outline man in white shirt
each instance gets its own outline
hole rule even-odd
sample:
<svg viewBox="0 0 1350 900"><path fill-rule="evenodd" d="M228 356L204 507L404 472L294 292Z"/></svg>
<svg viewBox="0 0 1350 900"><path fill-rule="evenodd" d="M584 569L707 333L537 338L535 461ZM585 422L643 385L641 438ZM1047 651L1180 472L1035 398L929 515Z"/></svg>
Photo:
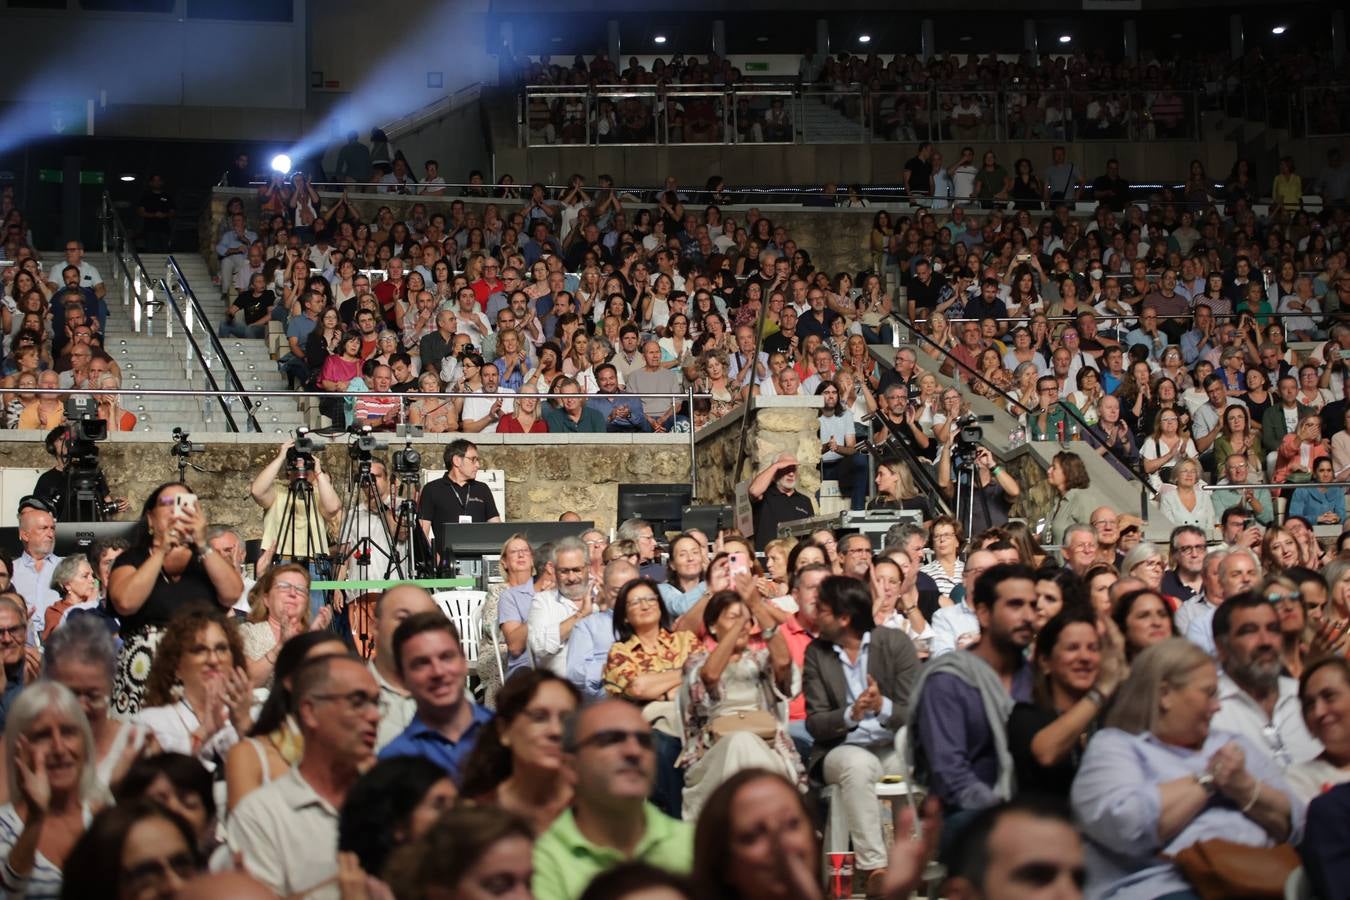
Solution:
<svg viewBox="0 0 1350 900"><path fill-rule="evenodd" d="M55 520L48 505L40 499L29 496L21 499L19 507L19 539L23 551L13 564L11 587L24 598L30 620L42 621L46 609L61 599L51 586L53 573L62 560L53 554L55 539Z"/></svg>
<svg viewBox="0 0 1350 900"><path fill-rule="evenodd" d="M974 194L974 182L979 170L974 160L974 148L966 146L961 149L959 159L949 170L952 180L952 192L954 201L970 201Z"/></svg>
<svg viewBox="0 0 1350 900"><path fill-rule="evenodd" d="M249 595L255 583L254 579L249 577L244 573L245 549L244 542L235 530L224 526L212 526L207 532L206 543L235 567L243 583L243 591L230 610L234 613L246 617L251 611Z"/></svg>
<svg viewBox="0 0 1350 900"><path fill-rule="evenodd" d="M978 550L971 553L966 561L963 573L964 596L951 606L941 608L933 615L932 626L933 637L931 651L933 657L967 647L977 641L980 635L979 621L968 600L973 592L975 582L982 573L997 563L993 553L985 550Z"/></svg>
<svg viewBox="0 0 1350 900"><path fill-rule="evenodd" d="M404 731L415 715L416 705L397 668L393 646L393 634L399 624L411 615L436 610L435 602L424 588L411 584L402 584L386 590L376 602L375 615L376 627L375 654L368 667L378 686L380 719L375 750L381 749Z"/></svg>
<svg viewBox="0 0 1350 900"><path fill-rule="evenodd" d="M1212 622L1214 612L1223 601L1223 589L1219 574L1220 566L1224 559L1232 550L1225 546L1211 551L1206 554L1201 565L1202 588L1200 592L1180 605L1174 616L1177 634L1184 635L1188 633L1191 621L1198 615L1203 615Z"/></svg>
<svg viewBox="0 0 1350 900"><path fill-rule="evenodd" d="M364 662L355 656L327 656L304 663L294 675L295 717L305 741L304 755L291 771L247 795L229 817L227 839L231 852L240 855L247 870L281 896L302 896L324 900L339 898L337 852L338 816L350 788L373 758L379 723L379 688Z"/></svg>
<svg viewBox="0 0 1350 900"><path fill-rule="evenodd" d="M464 361L478 364L481 382L480 395L466 398L461 412L461 427L464 432L475 433L494 429L501 415L513 413L513 402L509 397L515 393L499 384L500 373L495 365L488 364L484 365L481 356L471 353Z"/></svg>
<svg viewBox="0 0 1350 900"><path fill-rule="evenodd" d="M106 294L106 287L102 278L96 267L84 260L84 249L81 241L71 240L65 244L65 258L63 263L55 263L45 270L48 283L55 289L63 285L61 274L63 269L68 266L74 266L80 270L80 287L93 290L98 299L103 300Z"/></svg>
<svg viewBox="0 0 1350 900"><path fill-rule="evenodd" d="M446 182L439 174L439 162L433 159L425 161L425 175L418 193L429 195L437 195L444 194L446 189Z"/></svg>
<svg viewBox="0 0 1350 900"><path fill-rule="evenodd" d="M1255 555L1245 548L1233 548L1217 565L1217 574L1221 597L1195 609L1190 615L1184 636L1213 656L1217 655L1213 627L1216 612L1227 599L1256 588L1261 578L1260 566ZM1207 583L1206 589L1207 597L1209 588Z"/></svg>
<svg viewBox="0 0 1350 900"><path fill-rule="evenodd" d="M554 544L550 557L557 585L555 589L538 593L533 599L527 621L528 645L537 668L549 670L562 677L566 677L567 644L574 627L596 611L595 600L600 585L591 581L587 547L578 537L567 537Z"/></svg>
<svg viewBox="0 0 1350 900"><path fill-rule="evenodd" d="M1266 752L1282 769L1311 760L1322 752L1322 745L1308 733L1303 720L1296 679L1282 675L1282 635L1275 603L1302 603L1298 592L1275 585L1269 589L1273 599L1252 590L1227 598L1214 615L1213 634L1222 671L1219 682L1219 710L1210 723L1212 728L1239 733Z"/></svg>

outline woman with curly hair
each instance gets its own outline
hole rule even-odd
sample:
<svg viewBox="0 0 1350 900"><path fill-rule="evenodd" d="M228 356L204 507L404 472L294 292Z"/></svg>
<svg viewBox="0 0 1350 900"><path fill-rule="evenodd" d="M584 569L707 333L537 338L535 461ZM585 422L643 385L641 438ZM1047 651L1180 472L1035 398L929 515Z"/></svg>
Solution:
<svg viewBox="0 0 1350 900"><path fill-rule="evenodd" d="M213 612L193 610L179 614L168 626L158 647L146 684L145 705L136 715L135 721L152 729L162 750L195 756L212 771L223 762L227 753L252 726L252 698L242 640L233 620Z"/></svg>
<svg viewBox="0 0 1350 900"><path fill-rule="evenodd" d="M699 374L694 387L696 393L705 393L710 394L709 420L715 420L725 415L741 398L730 388L728 361L726 354L718 350L710 350L703 353L698 360L698 370Z"/></svg>

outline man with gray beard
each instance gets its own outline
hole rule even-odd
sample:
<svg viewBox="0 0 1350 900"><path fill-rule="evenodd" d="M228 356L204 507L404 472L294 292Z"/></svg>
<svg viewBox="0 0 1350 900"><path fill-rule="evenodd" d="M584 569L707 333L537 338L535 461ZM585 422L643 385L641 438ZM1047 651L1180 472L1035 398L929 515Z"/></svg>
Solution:
<svg viewBox="0 0 1350 900"><path fill-rule="evenodd" d="M548 669L561 677L566 678L567 648L573 629L597 610L596 601L600 583L591 581L587 547L579 538L569 537L560 540L554 545L550 559L553 566L556 589L535 593L527 619L528 645L537 668Z"/></svg>
<svg viewBox="0 0 1350 900"><path fill-rule="evenodd" d="M1214 614L1213 635L1222 671L1218 688L1219 711L1212 719L1211 728L1238 733L1266 752L1283 769L1309 761L1322 753L1322 745L1307 732L1301 712L1297 680L1282 675L1282 636L1275 604L1300 601L1298 592L1275 583L1264 591L1247 591L1227 598Z"/></svg>

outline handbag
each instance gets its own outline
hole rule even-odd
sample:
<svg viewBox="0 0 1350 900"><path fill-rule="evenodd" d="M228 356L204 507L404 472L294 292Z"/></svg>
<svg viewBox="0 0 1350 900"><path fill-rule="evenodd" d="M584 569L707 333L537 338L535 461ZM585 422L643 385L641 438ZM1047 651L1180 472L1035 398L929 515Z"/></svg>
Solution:
<svg viewBox="0 0 1350 900"><path fill-rule="evenodd" d="M715 742L728 735L739 732L749 732L765 740L772 740L777 733L778 723L773 714L763 710L746 711L716 716L707 727Z"/></svg>
<svg viewBox="0 0 1350 900"><path fill-rule="evenodd" d="M1291 872L1302 864L1300 858L1291 845L1283 843L1268 848L1256 847L1219 838L1197 841L1171 858L1202 900L1229 900L1269 898L1277 900L1284 897L1284 885Z"/></svg>

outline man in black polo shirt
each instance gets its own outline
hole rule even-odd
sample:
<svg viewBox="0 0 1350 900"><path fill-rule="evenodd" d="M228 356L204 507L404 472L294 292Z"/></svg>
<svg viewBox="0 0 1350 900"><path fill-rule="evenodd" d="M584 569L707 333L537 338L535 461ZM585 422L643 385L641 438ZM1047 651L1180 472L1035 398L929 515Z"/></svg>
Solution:
<svg viewBox="0 0 1350 900"><path fill-rule="evenodd" d="M427 484L422 490L418 513L418 520L429 539L434 535L434 546L439 550L443 528L447 524L497 522L501 519L490 491L487 486L475 480L480 467L480 458L477 446L464 438L448 444L444 455L446 470L444 477Z"/></svg>
<svg viewBox="0 0 1350 900"><path fill-rule="evenodd" d="M940 301L947 282L943 275L933 271L931 262L923 257L914 262L912 275L907 286L908 308L907 313L911 322L916 319L917 310L924 309L931 312Z"/></svg>
<svg viewBox="0 0 1350 900"><path fill-rule="evenodd" d="M999 294L1000 283L995 278L984 278L981 283L981 293L976 297L966 301L963 317L975 319L993 318L997 320L1002 320L1008 318L1008 311L1005 303ZM1000 331L1005 330L1007 322L999 321Z"/></svg>
<svg viewBox="0 0 1350 900"><path fill-rule="evenodd" d="M757 551L763 551L768 542L777 537L778 528L781 523L814 516L816 511L810 498L796 491L798 472L798 461L791 453L783 452L769 465L755 476L747 488L752 503L755 526L754 538Z"/></svg>

